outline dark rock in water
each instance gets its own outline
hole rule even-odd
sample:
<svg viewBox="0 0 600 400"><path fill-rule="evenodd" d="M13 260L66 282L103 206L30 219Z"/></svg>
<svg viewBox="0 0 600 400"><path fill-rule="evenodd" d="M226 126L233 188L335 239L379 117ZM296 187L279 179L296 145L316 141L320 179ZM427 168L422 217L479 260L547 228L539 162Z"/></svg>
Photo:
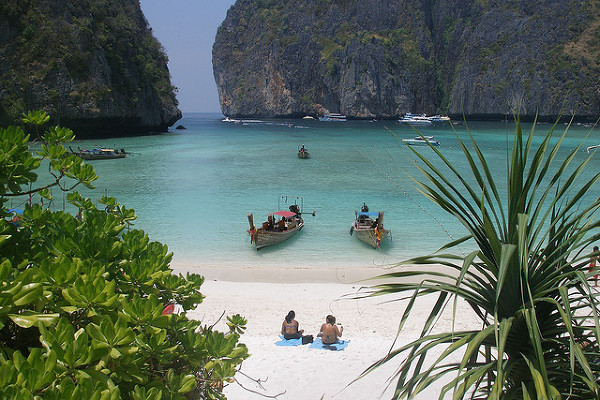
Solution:
<svg viewBox="0 0 600 400"><path fill-rule="evenodd" d="M270 117L296 117L337 112L352 118L395 118L407 112L450 114L458 118L497 119L512 115L520 107L522 119L532 118L537 114L548 119L564 114L595 120L600 113L600 42L588 39L599 35L600 14L589 11L597 7L594 1L546 0L535 2L456 0L360 0L328 1L306 0L289 7L287 2L238 0L231 8L217 33L213 49L213 70L218 89L222 113L235 118Z"/></svg>
<svg viewBox="0 0 600 400"><path fill-rule="evenodd" d="M187 129L185 126L181 125L177 125L176 128L178 130L183 130Z"/></svg>
<svg viewBox="0 0 600 400"><path fill-rule="evenodd" d="M167 65L167 58L160 44L154 37L140 8L139 1L133 0L114 1L33 0L29 1L0 1L0 103L0 125L19 124L22 113L34 110L44 110L53 118L52 122L71 128L78 137L93 136L123 136L147 134L151 132L166 132L182 115L178 108Z"/></svg>

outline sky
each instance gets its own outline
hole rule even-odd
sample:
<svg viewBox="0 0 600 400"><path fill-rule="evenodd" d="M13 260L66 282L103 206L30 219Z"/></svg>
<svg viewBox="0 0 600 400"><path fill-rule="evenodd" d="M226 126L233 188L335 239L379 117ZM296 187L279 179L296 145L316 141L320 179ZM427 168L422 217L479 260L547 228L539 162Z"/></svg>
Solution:
<svg viewBox="0 0 600 400"><path fill-rule="evenodd" d="M224 20L228 9L234 4L236 0L139 0L142 10L155 36L162 45L169 59L168 65L171 76L171 83L178 88L177 97L179 101L179 109L183 112L220 112L217 89L212 70L212 47L218 27Z"/></svg>

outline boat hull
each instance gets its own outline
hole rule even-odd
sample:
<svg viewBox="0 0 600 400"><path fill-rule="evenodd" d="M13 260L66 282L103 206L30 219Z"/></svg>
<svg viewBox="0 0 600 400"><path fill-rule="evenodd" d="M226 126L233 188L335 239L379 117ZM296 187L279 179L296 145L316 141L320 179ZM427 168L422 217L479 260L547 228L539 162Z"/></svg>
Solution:
<svg viewBox="0 0 600 400"><path fill-rule="evenodd" d="M261 228L257 229L254 233L251 233L252 237L252 242L256 248L258 250L264 247L278 244L283 242L291 238L303 228L303 222L294 228L283 231L265 230Z"/></svg>
<svg viewBox="0 0 600 400"><path fill-rule="evenodd" d="M90 154L80 153L76 155L85 160L93 160L110 159L114 159L125 158L127 154Z"/></svg>
<svg viewBox="0 0 600 400"><path fill-rule="evenodd" d="M357 238L367 244L373 247L373 248L377 248L382 240L383 240L390 234L390 230L383 228L379 237L375 232L375 228L371 228L357 229L355 226L353 231Z"/></svg>

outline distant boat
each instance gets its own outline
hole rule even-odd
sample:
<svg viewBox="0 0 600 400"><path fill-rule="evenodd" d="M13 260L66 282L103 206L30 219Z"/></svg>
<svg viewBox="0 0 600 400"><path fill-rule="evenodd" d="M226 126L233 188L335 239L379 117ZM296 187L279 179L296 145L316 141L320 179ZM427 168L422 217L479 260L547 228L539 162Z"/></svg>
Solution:
<svg viewBox="0 0 600 400"><path fill-rule="evenodd" d="M256 228L253 221L253 214L248 214L248 219L250 227L248 231L250 235L252 244L259 250L264 247L280 243L289 239L297 233L303 228L304 224L301 214L301 210L297 204L293 204L289 207L289 211L279 211L271 213L267 215L267 221L263 223L261 227ZM286 198L288 196L281 196Z"/></svg>
<svg viewBox="0 0 600 400"><path fill-rule="evenodd" d="M304 145L302 145L302 146L298 151L298 158L302 159L306 159L310 158L310 154L309 153L306 149Z"/></svg>
<svg viewBox="0 0 600 400"><path fill-rule="evenodd" d="M71 152L76 155L85 160L113 159L121 158L125 158L127 154L124 149L119 150L117 149L108 148L80 149L79 146L77 152L70 148Z"/></svg>
<svg viewBox="0 0 600 400"><path fill-rule="evenodd" d="M319 117L319 120L322 121L338 121L345 122L347 119L348 118L344 115L336 113L333 113Z"/></svg>
<svg viewBox="0 0 600 400"><path fill-rule="evenodd" d="M450 121L450 118L447 116L433 115L435 116L427 117L433 122L446 122Z"/></svg>
<svg viewBox="0 0 600 400"><path fill-rule="evenodd" d="M403 142L408 144L411 145L422 145L427 146L425 145L429 144L433 146L439 146L440 143L436 140L435 140L433 136L426 136L422 137L418 136L420 137L416 137L409 139L402 139Z"/></svg>
<svg viewBox="0 0 600 400"><path fill-rule="evenodd" d="M399 119L399 122L408 124L413 125L428 126L433 124L433 122L427 117L424 114L418 115L407 113L404 117Z"/></svg>
<svg viewBox="0 0 600 400"><path fill-rule="evenodd" d="M591 146L587 147L587 151L588 153L593 150L595 150L600 147L600 145L593 145L595 146Z"/></svg>
<svg viewBox="0 0 600 400"><path fill-rule="evenodd" d="M364 202L360 212L355 212L355 219L350 230L351 236L354 231L358 239L366 243L376 249L383 240L390 234L390 230L383 228L383 212L370 212L367 206Z"/></svg>

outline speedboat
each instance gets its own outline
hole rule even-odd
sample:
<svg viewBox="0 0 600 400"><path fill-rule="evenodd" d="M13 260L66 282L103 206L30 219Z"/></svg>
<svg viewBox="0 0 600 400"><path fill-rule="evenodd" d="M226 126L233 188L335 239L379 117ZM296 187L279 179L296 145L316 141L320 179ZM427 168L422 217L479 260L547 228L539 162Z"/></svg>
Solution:
<svg viewBox="0 0 600 400"><path fill-rule="evenodd" d="M433 122L446 122L450 121L450 118L448 116L434 115L435 116L427 117Z"/></svg>
<svg viewBox="0 0 600 400"><path fill-rule="evenodd" d="M348 118L344 115L337 113L333 113L319 117L319 121L338 121L345 122L347 119Z"/></svg>
<svg viewBox="0 0 600 400"><path fill-rule="evenodd" d="M401 123L406 123L412 125L418 125L425 126L432 125L432 121L427 117L424 115L422 115L406 114L404 117L399 119L400 124Z"/></svg>
<svg viewBox="0 0 600 400"><path fill-rule="evenodd" d="M439 141L435 140L433 136L419 136L409 139L402 139L403 142L409 145L425 145L429 144L433 146L439 146Z"/></svg>
<svg viewBox="0 0 600 400"><path fill-rule="evenodd" d="M248 214L248 219L250 227L249 231L251 242L255 247L257 251L264 247L277 244L285 241L289 239L297 233L303 228L304 224L301 214L301 210L296 203L289 206L289 211L285 210L273 212L267 215L267 221L263 223L261 227L257 228L254 224L253 219L253 214ZM281 196L287 199L289 196Z"/></svg>
<svg viewBox="0 0 600 400"><path fill-rule="evenodd" d="M390 234L390 230L383 228L383 212L369 212L368 207L364 202L360 212L355 211L355 219L350 230L350 236L355 232L358 239L375 248L379 247L380 242Z"/></svg>

